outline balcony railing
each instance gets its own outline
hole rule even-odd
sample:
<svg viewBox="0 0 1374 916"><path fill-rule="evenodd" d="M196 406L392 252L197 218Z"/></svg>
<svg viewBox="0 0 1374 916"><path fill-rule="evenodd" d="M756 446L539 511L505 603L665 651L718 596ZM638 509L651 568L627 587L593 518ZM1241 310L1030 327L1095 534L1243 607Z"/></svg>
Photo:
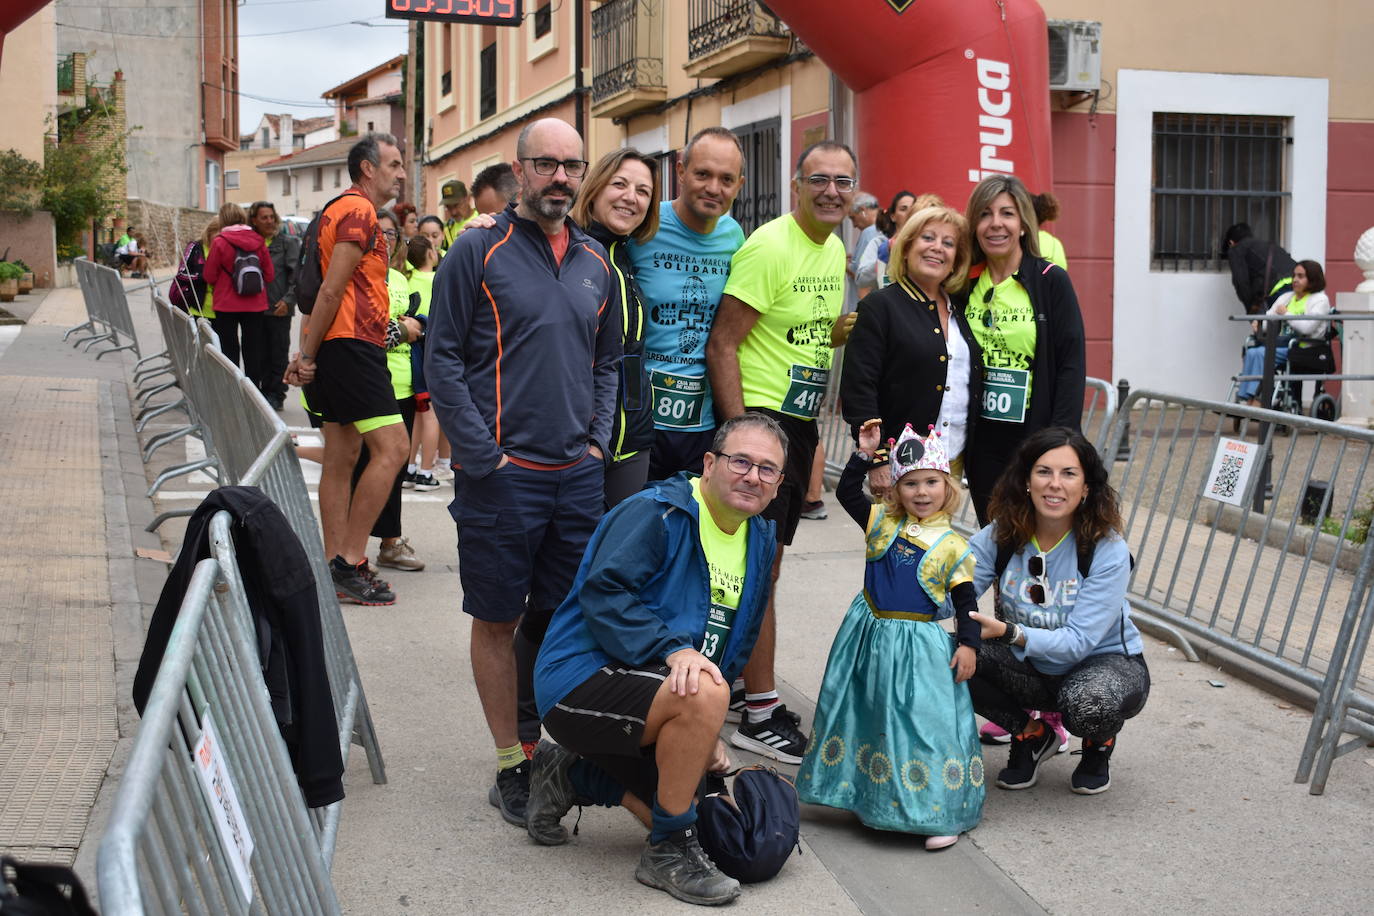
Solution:
<svg viewBox="0 0 1374 916"><path fill-rule="evenodd" d="M57 92L61 94L71 94L74 90L74 59L70 55L57 63Z"/></svg>
<svg viewBox="0 0 1374 916"><path fill-rule="evenodd" d="M601 117L621 116L652 105L667 98L663 61L663 37L662 0L611 0L592 10L593 68L592 98L594 115Z"/></svg>
<svg viewBox="0 0 1374 916"><path fill-rule="evenodd" d="M693 76L719 77L735 73L786 53L790 44L791 34L785 24L763 4L754 0L690 0L687 73Z"/></svg>

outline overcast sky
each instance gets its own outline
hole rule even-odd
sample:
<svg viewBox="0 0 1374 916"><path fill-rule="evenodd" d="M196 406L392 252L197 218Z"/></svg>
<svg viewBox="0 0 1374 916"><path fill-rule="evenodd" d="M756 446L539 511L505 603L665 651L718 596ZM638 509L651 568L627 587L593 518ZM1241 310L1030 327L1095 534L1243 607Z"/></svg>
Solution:
<svg viewBox="0 0 1374 916"><path fill-rule="evenodd" d="M264 113L290 113L297 117L314 117L332 113L320 93L407 50L405 21L384 19L385 0L243 0L239 10L240 134L252 132ZM373 27L345 23L356 20L366 21Z"/></svg>

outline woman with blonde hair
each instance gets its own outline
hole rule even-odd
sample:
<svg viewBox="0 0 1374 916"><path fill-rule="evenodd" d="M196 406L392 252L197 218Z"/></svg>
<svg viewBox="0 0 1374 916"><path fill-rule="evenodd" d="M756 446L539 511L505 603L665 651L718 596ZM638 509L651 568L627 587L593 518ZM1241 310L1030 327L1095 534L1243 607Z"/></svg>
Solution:
<svg viewBox="0 0 1374 916"><path fill-rule="evenodd" d="M883 442L897 438L908 423L918 431L933 427L939 431L956 477L960 473L981 397L982 365L979 345L960 302L949 290L964 285L972 256L966 219L952 207L930 206L913 213L893 238L888 272L891 284L866 296L858 305L858 319L846 345L839 395L845 417L857 437L859 428L875 420L881 421ZM868 477L874 494L881 494L890 483L882 456Z"/></svg>
<svg viewBox="0 0 1374 916"><path fill-rule="evenodd" d="M248 223L247 214L239 204L227 203L219 208L218 217L222 229L211 245L204 268L204 279L213 291L214 316L210 321L220 341L220 350L236 366L241 358L245 374L260 390L270 358L267 330L264 318L268 308L267 287L275 277L274 268L263 237Z"/></svg>

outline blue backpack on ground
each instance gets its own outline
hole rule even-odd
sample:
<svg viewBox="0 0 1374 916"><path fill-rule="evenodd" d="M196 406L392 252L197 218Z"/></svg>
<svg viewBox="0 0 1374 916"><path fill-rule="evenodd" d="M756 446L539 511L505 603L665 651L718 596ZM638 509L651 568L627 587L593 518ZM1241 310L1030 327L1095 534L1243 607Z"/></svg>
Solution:
<svg viewBox="0 0 1374 916"><path fill-rule="evenodd" d="M752 766L736 771L732 797L724 788L723 779L698 805L699 843L721 871L743 883L755 883L771 879L780 871L794 850L800 851L799 838L800 810L798 794L793 783L770 767Z"/></svg>

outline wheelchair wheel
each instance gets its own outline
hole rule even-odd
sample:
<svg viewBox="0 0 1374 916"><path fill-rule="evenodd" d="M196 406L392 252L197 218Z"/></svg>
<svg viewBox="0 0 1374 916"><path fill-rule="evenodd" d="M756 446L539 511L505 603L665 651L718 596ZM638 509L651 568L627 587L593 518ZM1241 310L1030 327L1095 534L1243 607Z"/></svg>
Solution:
<svg viewBox="0 0 1374 916"><path fill-rule="evenodd" d="M1310 408L1310 415L1317 419L1327 421L1335 421L1339 416L1339 403L1330 395L1324 392L1319 394L1314 398Z"/></svg>

